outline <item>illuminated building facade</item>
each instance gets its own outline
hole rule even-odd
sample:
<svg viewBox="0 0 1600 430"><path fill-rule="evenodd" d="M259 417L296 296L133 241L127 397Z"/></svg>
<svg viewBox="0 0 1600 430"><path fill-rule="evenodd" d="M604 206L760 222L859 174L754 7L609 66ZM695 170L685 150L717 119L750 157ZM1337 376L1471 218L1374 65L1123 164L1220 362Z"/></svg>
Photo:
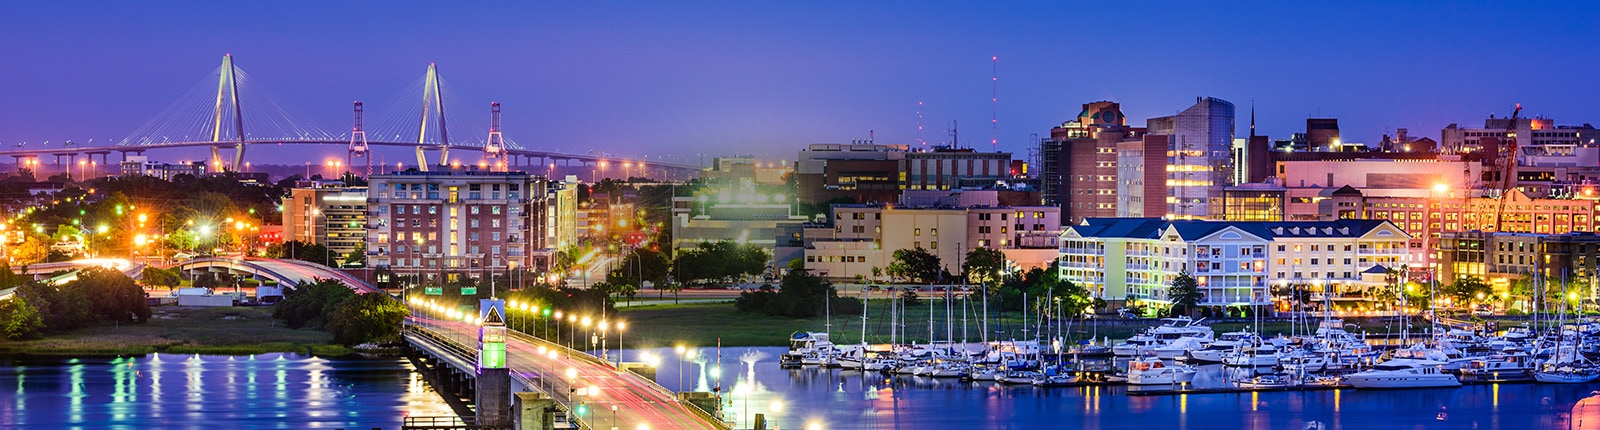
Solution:
<svg viewBox="0 0 1600 430"><path fill-rule="evenodd" d="M372 221L367 238L369 265L388 268L403 274L415 272L429 278L462 274L475 277L485 273L504 272L513 266L533 270L548 269L547 231L542 225L548 218L546 181L541 177L522 172L494 172L467 170L445 170L428 172L412 171L370 176L369 193Z"/></svg>

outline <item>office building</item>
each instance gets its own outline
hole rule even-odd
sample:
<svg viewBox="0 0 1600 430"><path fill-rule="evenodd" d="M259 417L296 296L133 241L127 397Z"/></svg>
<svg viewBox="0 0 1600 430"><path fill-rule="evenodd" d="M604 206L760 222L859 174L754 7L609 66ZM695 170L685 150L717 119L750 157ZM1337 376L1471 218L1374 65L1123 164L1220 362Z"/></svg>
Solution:
<svg viewBox="0 0 1600 430"><path fill-rule="evenodd" d="M541 177L522 172L495 172L455 169L429 172L410 171L370 176L369 188L373 222L367 237L369 264L376 267L385 267L401 274L416 274L428 279L449 279L461 276L479 277L487 273L503 272L514 267L540 271L549 269L551 252L546 242L547 200L546 181Z"/></svg>
<svg viewBox="0 0 1600 430"><path fill-rule="evenodd" d="M1232 103L1217 98L1200 97L1195 104L1173 116L1152 118L1147 121L1146 134L1168 136L1165 183L1167 188L1165 216L1170 219L1203 219L1209 215L1212 200L1220 198L1222 189L1231 185L1235 168L1233 164L1234 115L1235 109ZM1150 165L1144 169L1150 171Z"/></svg>
<svg viewBox="0 0 1600 430"><path fill-rule="evenodd" d="M282 203L283 240L322 245L339 258L356 251L365 243L368 221L367 187L328 186L312 188L294 188ZM324 263L337 264L336 260Z"/></svg>

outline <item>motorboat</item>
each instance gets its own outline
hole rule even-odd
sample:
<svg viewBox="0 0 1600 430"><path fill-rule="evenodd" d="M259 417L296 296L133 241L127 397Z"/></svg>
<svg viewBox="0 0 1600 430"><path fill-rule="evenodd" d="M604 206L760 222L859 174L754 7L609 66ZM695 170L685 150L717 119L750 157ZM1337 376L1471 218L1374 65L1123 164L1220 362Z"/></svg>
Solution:
<svg viewBox="0 0 1600 430"><path fill-rule="evenodd" d="M1036 371L1018 370L1006 371L1003 375L996 376L996 381L1003 384L1012 385L1027 385L1032 384L1034 379L1041 378L1042 374Z"/></svg>
<svg viewBox="0 0 1600 430"><path fill-rule="evenodd" d="M1336 387L1340 386L1344 383L1342 378L1338 376L1326 375L1311 375L1302 380L1301 385L1309 387Z"/></svg>
<svg viewBox="0 0 1600 430"><path fill-rule="evenodd" d="M1265 389L1288 388L1296 385L1294 378L1287 375L1276 374L1258 375L1257 376L1236 382L1237 387L1245 389Z"/></svg>
<svg viewBox="0 0 1600 430"><path fill-rule="evenodd" d="M1478 380L1500 380L1525 378L1536 369L1531 356L1524 353L1516 354L1497 354L1478 358L1468 362L1459 369L1462 378Z"/></svg>
<svg viewBox="0 0 1600 430"><path fill-rule="evenodd" d="M1158 359L1151 358L1130 361L1127 376L1128 383L1134 385L1161 385L1184 384L1192 381L1198 371L1195 367L1170 365Z"/></svg>
<svg viewBox="0 0 1600 430"><path fill-rule="evenodd" d="M1235 331L1221 334L1204 348L1189 350L1187 354L1187 361L1203 363L1222 363L1225 356L1241 344L1255 338L1254 333L1247 331Z"/></svg>
<svg viewBox="0 0 1600 430"><path fill-rule="evenodd" d="M794 353L790 353L785 353L780 356L779 362L780 368L799 368L803 366L802 361L803 355Z"/></svg>
<svg viewBox="0 0 1600 430"><path fill-rule="evenodd" d="M965 363L957 362L945 362L934 365L924 376L928 376L936 378L961 378L966 376L971 370L971 366Z"/></svg>
<svg viewBox="0 0 1600 430"><path fill-rule="evenodd" d="M1075 375L1049 375L1037 378L1032 381L1032 385L1039 387L1050 387L1069 386L1077 383L1081 378Z"/></svg>
<svg viewBox="0 0 1600 430"><path fill-rule="evenodd" d="M1133 357L1141 355L1151 349L1164 345L1164 342L1151 336L1143 334L1137 334L1121 342L1114 344L1111 349L1114 356L1119 357Z"/></svg>
<svg viewBox="0 0 1600 430"><path fill-rule="evenodd" d="M1171 360L1180 357L1187 356L1190 351L1205 349L1209 343L1211 339L1196 337L1183 337L1166 344L1151 348L1147 351L1155 357L1166 360Z"/></svg>
<svg viewBox="0 0 1600 430"><path fill-rule="evenodd" d="M1222 363L1228 366L1243 367L1270 367L1279 365L1281 356L1276 346L1269 342L1263 342L1258 340L1252 343L1239 345L1231 353L1224 355Z"/></svg>
<svg viewBox="0 0 1600 430"><path fill-rule="evenodd" d="M1345 379L1351 385L1357 388L1371 389L1378 388L1419 388L1442 387L1458 387L1462 385L1457 377L1443 371L1444 362L1431 360L1409 359L1394 359L1375 365L1372 369L1347 375Z"/></svg>
<svg viewBox="0 0 1600 430"><path fill-rule="evenodd" d="M1208 342L1214 338L1214 331L1208 326L1200 324L1201 320L1193 320L1187 317L1163 318L1163 324L1131 337L1123 342L1117 344L1112 347L1113 355L1121 357L1130 357L1139 356L1157 347L1164 346L1182 338L1196 338Z"/></svg>

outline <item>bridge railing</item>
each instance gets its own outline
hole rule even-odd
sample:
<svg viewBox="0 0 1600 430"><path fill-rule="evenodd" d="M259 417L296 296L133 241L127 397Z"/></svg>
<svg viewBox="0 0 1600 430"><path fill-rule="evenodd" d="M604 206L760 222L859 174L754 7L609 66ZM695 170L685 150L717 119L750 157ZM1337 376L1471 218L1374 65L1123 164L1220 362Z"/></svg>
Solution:
<svg viewBox="0 0 1600 430"><path fill-rule="evenodd" d="M511 371L512 378L525 386L540 391L569 412L583 401L575 393L574 382L563 376L561 371L543 360L533 360L534 369L530 372ZM518 331L509 331L510 337L534 347L542 347L549 353L617 370L608 362L588 353ZM477 356L476 349L454 335L441 335L438 331L455 334L460 332L441 328L436 331L429 321L421 320L407 323L407 328L440 343L454 353L474 361ZM732 428L727 422L685 399L679 397L673 392L651 379L636 374L631 376L648 381L648 385L659 393L672 398L681 406L704 421L723 429ZM570 413L569 420L581 428L590 429L593 423L585 422L585 417Z"/></svg>
<svg viewBox="0 0 1600 430"><path fill-rule="evenodd" d="M538 391L546 395L567 411L573 411L577 403L574 399L572 382L564 378L552 368L536 361L535 376L513 370L510 377L524 386ZM471 362L477 362L477 350L466 345L454 336L441 334L428 323L408 322L405 326L405 330L422 337L446 350L441 352L455 354ZM568 413L567 417L569 421L581 429L591 429L592 425L584 421L580 415Z"/></svg>

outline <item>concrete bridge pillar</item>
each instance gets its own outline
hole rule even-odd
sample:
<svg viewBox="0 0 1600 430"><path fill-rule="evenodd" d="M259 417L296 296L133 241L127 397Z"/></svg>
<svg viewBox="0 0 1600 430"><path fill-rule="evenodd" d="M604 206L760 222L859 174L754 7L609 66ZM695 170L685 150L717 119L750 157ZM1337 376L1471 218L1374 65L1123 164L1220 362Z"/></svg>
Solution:
<svg viewBox="0 0 1600 430"><path fill-rule="evenodd" d="M512 403L512 420L511 425L514 430L549 430L554 429L554 416L558 408L554 400L547 397L540 393L526 392L515 393L515 397Z"/></svg>
<svg viewBox="0 0 1600 430"><path fill-rule="evenodd" d="M511 404L511 386L508 368L479 368L474 384L474 400L479 416L480 422L502 423L514 413Z"/></svg>

